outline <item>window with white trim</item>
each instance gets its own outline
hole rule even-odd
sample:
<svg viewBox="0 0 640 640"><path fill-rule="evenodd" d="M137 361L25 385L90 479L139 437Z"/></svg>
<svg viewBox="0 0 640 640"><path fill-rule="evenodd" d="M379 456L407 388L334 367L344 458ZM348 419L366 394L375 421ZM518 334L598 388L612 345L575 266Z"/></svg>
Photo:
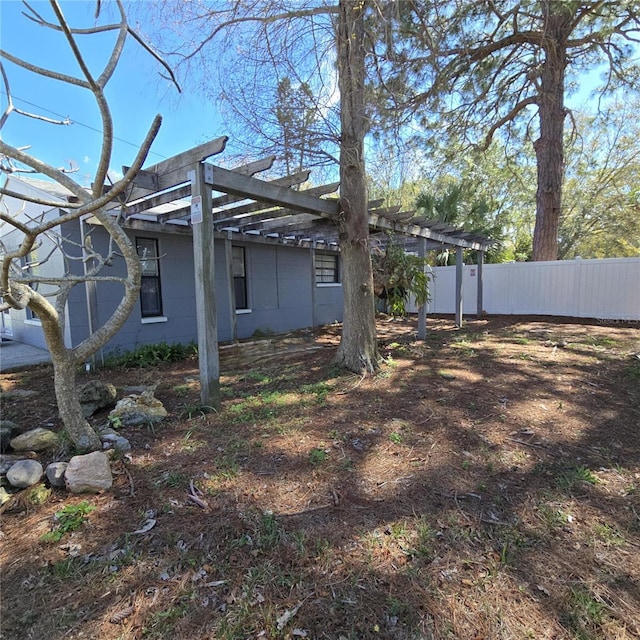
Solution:
<svg viewBox="0 0 640 640"><path fill-rule="evenodd" d="M316 284L324 284L339 283L339 258L338 254L320 253L316 253L315 258L315 276Z"/></svg>
<svg viewBox="0 0 640 640"><path fill-rule="evenodd" d="M248 309L247 281L246 274L246 261L245 248L238 246L232 246L232 267L234 287L235 297L235 306L236 310Z"/></svg>
<svg viewBox="0 0 640 640"><path fill-rule="evenodd" d="M142 273L140 295L141 314L142 318L158 317L163 315L162 308L161 286L159 262L158 240L153 238L138 238L136 240L136 248L141 264Z"/></svg>

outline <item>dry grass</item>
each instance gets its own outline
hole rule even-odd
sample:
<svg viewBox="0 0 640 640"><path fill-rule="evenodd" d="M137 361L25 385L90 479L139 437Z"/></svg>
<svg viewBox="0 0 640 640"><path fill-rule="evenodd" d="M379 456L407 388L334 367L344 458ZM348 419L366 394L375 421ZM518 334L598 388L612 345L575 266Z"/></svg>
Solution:
<svg viewBox="0 0 640 640"><path fill-rule="evenodd" d="M124 431L134 446L132 458L115 463L115 489L100 496L71 497L59 491L36 498L25 492L8 504L2 523L2 638L164 638L491 639L623 639L640 637L640 365L640 331L632 327L518 320L470 321L458 332L447 319L432 321L427 342L416 342L414 322L379 322L381 346L386 359L379 374L362 380L329 367L340 328L332 327L317 335L313 350L261 361L260 365L223 377L224 411L215 415L199 409L196 360L161 366L151 371L104 371L97 374L121 387L147 379L161 382L156 394L170 410L171 419L154 430ZM51 370L45 367L2 376L2 387L43 390L28 407L16 400L5 401L2 413L29 428L57 421L51 393ZM54 513L85 498L94 507L80 528L52 544L40 538L55 526ZM187 498L191 481L208 505L204 510ZM136 533L151 517L157 522L145 533Z"/></svg>

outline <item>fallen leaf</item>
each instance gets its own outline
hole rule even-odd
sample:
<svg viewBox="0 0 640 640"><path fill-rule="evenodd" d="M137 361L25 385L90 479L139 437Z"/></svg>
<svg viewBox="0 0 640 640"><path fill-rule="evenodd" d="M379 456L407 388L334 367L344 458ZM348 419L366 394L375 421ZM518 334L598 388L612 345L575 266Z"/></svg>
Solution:
<svg viewBox="0 0 640 640"><path fill-rule="evenodd" d="M277 620L277 628L280 632L286 625L296 614L302 605L304 603L300 602L297 606L290 610L285 611Z"/></svg>
<svg viewBox="0 0 640 640"><path fill-rule="evenodd" d="M152 518L148 518L144 523L141 528L133 532L133 534L143 534L151 530L156 524L156 519Z"/></svg>

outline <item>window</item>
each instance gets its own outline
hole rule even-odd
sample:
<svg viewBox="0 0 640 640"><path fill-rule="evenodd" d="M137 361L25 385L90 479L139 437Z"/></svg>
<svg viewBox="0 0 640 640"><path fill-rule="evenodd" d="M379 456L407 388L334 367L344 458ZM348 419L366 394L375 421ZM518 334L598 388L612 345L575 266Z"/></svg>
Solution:
<svg viewBox="0 0 640 640"><path fill-rule="evenodd" d="M21 258L23 275L37 275L39 270L37 253L35 250ZM26 316L26 320L30 320L39 321L38 316L33 312L31 308L27 306L25 309ZM38 284L36 283L30 282L26 284L35 291L38 291Z"/></svg>
<svg viewBox="0 0 640 640"><path fill-rule="evenodd" d="M247 283L246 274L245 247L232 246L232 268L234 285L236 310L241 309L248 309Z"/></svg>
<svg viewBox="0 0 640 640"><path fill-rule="evenodd" d="M158 243L157 239L145 238L136 238L136 249L141 262L142 273L140 294L141 314L143 318L162 316L161 284L160 280Z"/></svg>
<svg viewBox="0 0 640 640"><path fill-rule="evenodd" d="M316 284L337 283L339 282L339 271L338 254L332 254L316 253L315 260L315 274Z"/></svg>

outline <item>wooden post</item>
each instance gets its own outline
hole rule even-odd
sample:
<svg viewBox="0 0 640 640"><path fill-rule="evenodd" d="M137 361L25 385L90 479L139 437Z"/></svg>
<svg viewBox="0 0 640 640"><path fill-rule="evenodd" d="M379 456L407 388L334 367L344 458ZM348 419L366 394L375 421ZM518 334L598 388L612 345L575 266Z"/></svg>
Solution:
<svg viewBox="0 0 640 640"><path fill-rule="evenodd" d="M483 250L478 250L477 255L477 318L480 319L483 315L483 274L484 252Z"/></svg>
<svg viewBox="0 0 640 640"><path fill-rule="evenodd" d="M211 199L211 187L205 183L203 164L199 162L195 167L195 171L190 172L192 180L192 218L195 286L195 295L201 392L201 404L216 409L220 408L219 364L214 254L214 234Z"/></svg>
<svg viewBox="0 0 640 640"><path fill-rule="evenodd" d="M315 328L317 324L317 314L316 307L317 301L316 288L316 277L315 273L316 269L316 254L315 250L316 242L313 241L310 248L310 252L311 288L312 324L312 328Z"/></svg>
<svg viewBox="0 0 640 640"><path fill-rule="evenodd" d="M233 270L233 253L231 239L231 232L228 232L228 235L224 242L228 297L229 303L229 314L232 339L235 343L237 340L237 320L236 307L235 290Z"/></svg>
<svg viewBox="0 0 640 640"><path fill-rule="evenodd" d="M426 303L423 304L418 307L418 340L426 340ZM427 241L426 238L418 238L418 255L423 261L426 256L426 245ZM424 265L422 270L427 271L427 266Z"/></svg>
<svg viewBox="0 0 640 640"><path fill-rule="evenodd" d="M462 328L463 310L463 248L459 245L456 249L456 289L455 312L455 323L458 328Z"/></svg>

